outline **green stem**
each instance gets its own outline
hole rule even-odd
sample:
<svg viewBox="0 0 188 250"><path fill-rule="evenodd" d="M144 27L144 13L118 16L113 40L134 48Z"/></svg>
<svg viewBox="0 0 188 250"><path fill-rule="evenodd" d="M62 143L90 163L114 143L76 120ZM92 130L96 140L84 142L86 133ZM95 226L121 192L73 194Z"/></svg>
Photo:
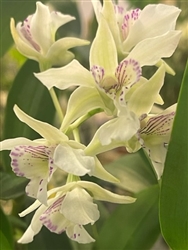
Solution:
<svg viewBox="0 0 188 250"><path fill-rule="evenodd" d="M91 117L97 113L99 113L103 111L103 110L99 108L94 110L93 110L89 112L85 115L84 115L79 118L73 123L71 124L67 130L67 131L64 132L68 133L74 130L80 126L83 122ZM60 130L63 130L63 125L62 123Z"/></svg>
<svg viewBox="0 0 188 250"><path fill-rule="evenodd" d="M51 88L49 91L50 94L55 108L59 118L60 122L61 123L62 123L64 116L63 112L61 107L57 96L54 90L54 88ZM50 66L46 64L39 63L40 72L42 72L50 68Z"/></svg>
<svg viewBox="0 0 188 250"><path fill-rule="evenodd" d="M80 179L80 177L78 176L76 176L72 174L68 174L68 175L67 179L66 184L72 182L81 180Z"/></svg>
<svg viewBox="0 0 188 250"><path fill-rule="evenodd" d="M56 94L53 88L52 87L49 91L50 94L56 110L60 121L61 122L63 121L64 115L58 99Z"/></svg>
<svg viewBox="0 0 188 250"><path fill-rule="evenodd" d="M75 141L80 142L80 137L78 128L76 128L73 130L73 134Z"/></svg>

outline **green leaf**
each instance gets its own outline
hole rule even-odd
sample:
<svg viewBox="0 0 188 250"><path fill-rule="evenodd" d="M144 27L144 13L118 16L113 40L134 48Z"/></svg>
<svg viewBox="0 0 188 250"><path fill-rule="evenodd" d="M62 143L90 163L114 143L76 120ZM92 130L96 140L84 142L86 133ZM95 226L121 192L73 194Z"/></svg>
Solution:
<svg viewBox="0 0 188 250"><path fill-rule="evenodd" d="M45 122L52 123L54 118L55 110L49 93L46 87L34 77L33 72L39 72L38 65L35 61L28 60L23 66L17 75L14 81L11 89L8 96L7 103L5 111L5 116L3 134L4 139L10 138L14 138L19 136L26 137L30 139L34 139L39 138L39 135L25 124L20 121L16 116L13 111L13 107L16 103L24 112L35 118ZM4 150L3 154L4 166L7 171L11 172L10 163L9 152Z"/></svg>
<svg viewBox="0 0 188 250"><path fill-rule="evenodd" d="M177 109L170 141L167 154L163 176L162 181L160 200L160 219L161 227L163 235L170 247L174 250L181 250L188 249L188 181L188 113L187 109L188 105L188 62L187 64L180 92Z"/></svg>
<svg viewBox="0 0 188 250"><path fill-rule="evenodd" d="M106 249L111 250L131 250L142 249L146 250L151 248L157 239L160 233L160 230L158 216L158 198L159 188L157 184L155 186L148 188L136 195L137 199L135 203L127 205L121 205L113 212L111 216L106 222L99 233L99 237L96 242L94 248L96 250Z"/></svg>
<svg viewBox="0 0 188 250"><path fill-rule="evenodd" d="M1 230L0 231L0 238L1 242L0 245L1 249L12 250L14 249L10 246L10 245L7 239Z"/></svg>
<svg viewBox="0 0 188 250"><path fill-rule="evenodd" d="M108 171L120 180L120 183L115 184L122 188L131 192L136 193L152 185L158 184L154 173L151 167L149 162L144 153L143 150L141 150L133 154L129 154L124 156L117 160L105 166L105 169Z"/></svg>
<svg viewBox="0 0 188 250"><path fill-rule="evenodd" d="M70 250L72 249L68 238L65 232L59 235L51 232L45 227L43 225L43 227L40 233L35 236L34 241L28 244L28 250L34 250L38 249L43 250Z"/></svg>
<svg viewBox="0 0 188 250"><path fill-rule="evenodd" d="M0 207L0 247L2 250L4 249L9 250L13 249L13 243L12 230L10 226L10 224L6 216L1 209Z"/></svg>
<svg viewBox="0 0 188 250"><path fill-rule="evenodd" d="M4 172L0 172L0 180L1 186L0 199L6 200L13 199L14 199L24 194L25 192L25 187L28 182L28 180L24 178L15 176L16 175L12 174L11 175Z"/></svg>

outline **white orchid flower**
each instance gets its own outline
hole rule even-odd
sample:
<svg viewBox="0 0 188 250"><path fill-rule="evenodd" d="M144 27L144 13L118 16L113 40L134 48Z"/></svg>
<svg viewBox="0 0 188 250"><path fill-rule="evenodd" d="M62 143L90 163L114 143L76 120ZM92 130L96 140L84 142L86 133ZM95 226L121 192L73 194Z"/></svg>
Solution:
<svg viewBox="0 0 188 250"><path fill-rule="evenodd" d="M118 180L106 171L102 166L96 157L87 156L84 151L85 150L85 146L75 141L67 139L69 138L59 130L51 125L37 120L27 115L16 106L15 105L14 110L18 118L40 134L44 138L32 141L26 138L20 138L8 139L1 142L0 150L11 150L10 156L12 169L16 175L25 177L31 180L26 189L26 193L30 196L36 198L46 205L47 198L47 184L57 167L68 173L78 176L82 176L86 174L95 176L111 182L117 182Z"/></svg>
<svg viewBox="0 0 188 250"><path fill-rule="evenodd" d="M142 42L135 46L128 56L118 64L118 58L116 45L108 24L102 15L101 16L96 36L92 44L90 52L90 71L85 68L76 60L74 60L64 67L54 69L50 69L44 72L36 74L35 75L49 90L54 86L60 89L65 89L71 86L81 86L73 92L69 101L66 115L62 125L62 129L66 129L74 120L84 115L88 112L97 108L101 108L109 115L117 114L117 109L114 104L114 99L118 98L120 102L126 102L125 98L125 94L128 91L142 79L141 74L141 67L148 65L154 65L163 57L169 57L174 51L178 43L180 36L180 32L173 31L154 38L148 38L147 44Z"/></svg>
<svg viewBox="0 0 188 250"><path fill-rule="evenodd" d="M23 22L24 23L19 22L15 28L15 22L12 17L10 25L12 35L17 48L21 54L31 59L38 61L42 70L48 68L55 65L60 66L64 65L72 60L74 56L68 49L76 46L80 46L89 44L89 42L81 39L70 37L60 39L55 42L55 34L58 28L63 25L75 19L73 16L61 14L60 12L52 11L51 13L48 7L40 2L36 2L36 12L32 15L28 16Z"/></svg>
<svg viewBox="0 0 188 250"><path fill-rule="evenodd" d="M126 204L133 203L136 199L129 196L118 195L106 190L102 188L96 184L90 182L82 181L75 182L71 182L61 187L56 188L48 191L48 197L53 194L53 198L48 198L48 205L47 207L38 201L34 203L28 208L19 215L24 216L29 213L38 208L35 213L33 217L30 225L26 231L18 242L21 243L28 243L32 241L34 236L39 233L43 225L47 227L50 231L59 234L65 232L70 239L76 241L80 243L89 243L95 241L86 231L83 226L89 224L94 224L98 220L100 215L96 204L93 203L93 199L100 200L122 204Z"/></svg>
<svg viewBox="0 0 188 250"><path fill-rule="evenodd" d="M159 114L155 115L151 115L151 113L145 120L144 118L141 122L141 127L139 131L137 136L138 140L137 144L139 143L142 148L143 148L150 158L152 162L154 169L156 173L157 179L160 179L163 173L167 150L170 139L173 123L176 110L176 104L174 104ZM133 149L131 143L132 145L131 139L127 146L128 151L130 152L134 152L134 147ZM133 140L135 140L134 137Z"/></svg>
<svg viewBox="0 0 188 250"><path fill-rule="evenodd" d="M85 150L86 153L91 155L101 153L119 146L125 146L128 152L132 153L137 151L142 147L150 158L154 168L158 180L161 178L163 172L167 149L170 138L172 126L176 108L176 103L159 114L155 115L151 114L140 116L140 121L139 128L137 132L133 137L128 140L125 140L129 131L137 128L139 124L132 123L136 127L132 128L130 123L126 124L126 123L120 125L117 120L113 119L101 126L97 131L92 140Z"/></svg>
<svg viewBox="0 0 188 250"><path fill-rule="evenodd" d="M125 55L132 50L133 47L142 42L142 46L148 45L154 42L157 37L162 36L169 33L173 37L175 33L179 37L179 31L174 31L176 23L177 18L181 11L178 7L162 4L150 4L146 6L143 10L138 9L138 8L127 11L122 4L114 5L113 1L107 0L103 0L103 7L99 0L90 0L92 2L98 23L100 22L101 14L103 15L108 24L114 38L117 48L118 52L121 56ZM162 44L158 44L159 47Z"/></svg>

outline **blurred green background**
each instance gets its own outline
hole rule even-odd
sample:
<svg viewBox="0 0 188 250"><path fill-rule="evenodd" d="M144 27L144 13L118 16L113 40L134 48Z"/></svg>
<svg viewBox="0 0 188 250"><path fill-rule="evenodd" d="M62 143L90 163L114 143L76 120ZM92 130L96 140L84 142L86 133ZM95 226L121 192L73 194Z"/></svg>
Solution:
<svg viewBox="0 0 188 250"><path fill-rule="evenodd" d="M33 139L39 136L26 126L17 121L12 111L13 104L18 102L25 111L31 110L29 114L39 119L53 124L55 119L54 114L54 109L49 95L47 91L34 77L31 72L39 72L37 62L29 61L15 49L11 35L9 26L10 18L14 17L16 23L23 20L27 16L35 11L35 1L31 0L27 1L7 1L3 0L1 3L1 43L0 49L1 58L0 65L1 73L0 84L1 88L0 97L0 119L1 125L0 136L0 140L21 135ZM31 218L31 214L24 219L20 219L17 214L31 203L32 199L24 196L24 188L27 183L26 179L17 178L11 171L8 152L1 153L0 166L1 198L3 198L0 202L2 208L0 212L1 219L0 228L5 235L0 235L1 240L5 237L3 250L13 249L18 250L36 249L34 250L55 249L53 250L62 249L91 249L93 246L81 245L74 243L70 243L65 234L60 235L51 234L48 230L44 228L41 234L37 236L33 243L26 245L17 244L16 241L22 234L25 230ZM177 22L177 29L182 31L182 36L178 47L172 57L165 61L177 72L174 77L166 74L165 83L161 91L164 102L164 109L177 101L184 70L186 64L188 49L188 8L187 1L143 1L135 0L126 2L130 8L135 7L143 9L147 4L156 3L164 3L177 6L182 10ZM65 36L72 36L87 39L90 41L94 38L97 27L97 23L95 18L89 1L72 1L65 1L49 1L48 4L57 10L65 14L70 14L76 17L76 21L73 21L59 28L57 35L57 39ZM85 46L72 49L76 57L85 67L89 68L88 58L90 46ZM104 164L114 160L125 154L125 150L122 148L99 157ZM116 207L98 203L103 218L96 224L99 228L110 214ZM151 185L155 186L156 182L151 171L146 168L145 171L149 177L150 183L146 183L140 182L141 187L136 190L127 190L127 192L137 193L138 190L142 190ZM82 127L82 139L87 142L93 129L90 121L89 122ZM63 107L66 108L66 101L71 92L68 90L63 93L57 91ZM154 197L151 192L146 190L145 192L137 195L141 197L140 206L143 206L142 199L144 204L144 197L150 198ZM116 188L108 184L101 183L110 189L121 192L120 187ZM152 74L153 68L144 68L144 72L148 75ZM125 208L120 208L116 213L120 216L125 213ZM56 182L62 183L64 176L59 177L57 173ZM153 243L159 234L159 231L153 233ZM138 154L138 162L143 161L148 161ZM94 249L107 250L100 248L101 244L94 246ZM158 213L155 208L150 215ZM119 172L123 164L119 161ZM157 220L155 227L158 230L159 225ZM108 168L113 172L113 166ZM156 200L151 199L152 202L156 204ZM164 249L168 249L164 243L163 245ZM139 170L135 165L135 172ZM150 249L149 244L145 249ZM153 192L157 193L154 187ZM30 94L31 99L27 99ZM146 205L150 207L151 203ZM38 106L41 109L37 110ZM143 166L148 164L143 163ZM92 229L88 228L89 232ZM46 3L46 1L40 1ZM6 246L6 240L8 241Z"/></svg>

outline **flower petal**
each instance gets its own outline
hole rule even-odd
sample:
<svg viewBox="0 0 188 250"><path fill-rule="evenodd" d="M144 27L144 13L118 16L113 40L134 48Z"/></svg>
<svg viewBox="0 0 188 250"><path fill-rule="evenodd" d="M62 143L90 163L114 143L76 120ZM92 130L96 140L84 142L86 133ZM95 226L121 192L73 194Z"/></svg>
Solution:
<svg viewBox="0 0 188 250"><path fill-rule="evenodd" d="M139 81L142 73L142 71L140 67L139 62L138 62L133 59L129 58L129 60L125 59L122 61L120 63L116 69L115 75L118 80L118 82L121 86L126 88L127 89L128 89L134 85L135 83Z"/></svg>
<svg viewBox="0 0 188 250"><path fill-rule="evenodd" d="M78 118L97 108L101 108L107 112L105 113L110 113L114 108L113 102L110 98L106 97L106 100L102 97L98 90L94 88L80 87L79 87L72 93L70 97L68 102L66 114L63 121L61 128L61 130L63 130L67 128L70 124ZM107 105L108 103L107 107L104 102L105 100ZM82 97L82 98L79 97L83 96Z"/></svg>
<svg viewBox="0 0 188 250"><path fill-rule="evenodd" d="M70 226L72 223L65 218L60 212L60 210L64 197L59 197L58 199L56 198L52 200L51 201L51 205L41 214L40 219L41 223L45 226L52 232L59 234L60 234L66 230L68 226Z"/></svg>
<svg viewBox="0 0 188 250"><path fill-rule="evenodd" d="M152 107L156 101L159 95L159 91L160 91L162 87L164 82L165 72L165 67L162 65L157 71L150 79L151 80L147 81L144 83L133 92L127 104L129 109L135 113L139 118L142 114L146 114L149 113ZM146 94L147 92L147 97L145 96Z"/></svg>
<svg viewBox="0 0 188 250"><path fill-rule="evenodd" d="M26 187L26 191L27 195L36 199L37 199L43 204L47 206L47 183L48 183L47 179L33 178Z"/></svg>
<svg viewBox="0 0 188 250"><path fill-rule="evenodd" d="M103 1L103 5L102 14L103 14L105 19L108 24L109 27L112 34L117 47L117 50L120 51L122 50L121 46L121 41L120 36L119 29L116 17L115 8L115 7L112 1L106 0Z"/></svg>
<svg viewBox="0 0 188 250"><path fill-rule="evenodd" d="M34 177L40 177L44 178L48 176L48 171L49 173L48 166L48 157L45 152L45 146L30 146L20 145L22 146L17 146L12 149L10 154L11 160L12 158L11 165L12 167L14 172L19 176L24 176L27 178L31 179Z"/></svg>
<svg viewBox="0 0 188 250"><path fill-rule="evenodd" d="M88 223L94 224L99 218L100 217L98 209L96 204L93 203L93 200L86 190L82 188L78 187L77 187L67 193L63 201L60 212L70 221L76 224L83 225L90 224Z"/></svg>
<svg viewBox="0 0 188 250"><path fill-rule="evenodd" d="M5 141L0 142L0 151L3 150L10 150L16 146L23 145L27 145L36 146L37 144L37 143L26 138L22 137L18 137L18 138L9 139L3 140Z"/></svg>
<svg viewBox="0 0 188 250"><path fill-rule="evenodd" d="M167 150L167 146L164 145L166 144L160 143L162 144L154 145L149 144L149 148L145 145L144 151L147 153L151 160L156 174L158 180L160 179L163 173L164 168L164 164L166 156Z"/></svg>
<svg viewBox="0 0 188 250"><path fill-rule="evenodd" d="M149 157L150 157L156 172L158 180L161 176L163 171L165 158L166 158L167 146L169 142L174 117L176 108L176 104L174 104L159 114L151 117L147 121L145 126L141 129L139 133L140 133L142 146L147 153Z"/></svg>
<svg viewBox="0 0 188 250"><path fill-rule="evenodd" d="M69 227L68 227L66 231L67 235L70 239L79 242L77 243L85 244L90 243L95 241L87 232L81 225L73 225Z"/></svg>
<svg viewBox="0 0 188 250"><path fill-rule="evenodd" d="M39 45L41 49L41 53L44 54L46 54L49 48L52 44L53 42L51 33L50 24L51 21L49 8L45 5L40 2L37 2L36 5L36 11L32 17L30 25L30 31L33 38Z"/></svg>
<svg viewBox="0 0 188 250"><path fill-rule="evenodd" d="M64 134L59 130L51 125L47 123L42 122L31 117L25 113L16 105L14 107L14 111L17 116L19 119L21 121L25 123L29 126L34 130L40 134L45 139L53 144L54 143L56 144L61 141L65 141L68 140L67 136Z"/></svg>
<svg viewBox="0 0 188 250"><path fill-rule="evenodd" d="M41 205L41 201L40 203L37 199L36 201L23 211L20 213L19 214L20 217L23 217L32 212L36 209Z"/></svg>
<svg viewBox="0 0 188 250"><path fill-rule="evenodd" d="M136 199L132 197L128 196L119 195L111 192L107 190L92 182L83 181L80 181L76 182L76 184L81 187L86 189L87 190L92 193L94 199L99 200L111 202L119 204L124 204L131 203L135 202Z"/></svg>
<svg viewBox="0 0 188 250"><path fill-rule="evenodd" d="M50 69L43 72L42 73L34 74L48 89L50 89L54 86L62 90L72 86L80 86L93 87L95 86L95 82L90 72L80 64L77 60L74 60L67 65L63 67L59 68Z"/></svg>
<svg viewBox="0 0 188 250"><path fill-rule="evenodd" d="M83 150L81 149L75 149L71 147L67 144L59 144L56 148L54 152L54 162L56 166L63 170L67 172L78 176L82 176L86 174L92 175L95 164L94 158L90 156L86 156Z"/></svg>
<svg viewBox="0 0 188 250"><path fill-rule="evenodd" d="M75 17L68 15L66 15L56 11L52 11L50 14L50 18L51 20L50 24L51 28L51 32L54 36L55 39L55 34L58 28L63 25L73 20L75 20Z"/></svg>
<svg viewBox="0 0 188 250"><path fill-rule="evenodd" d="M149 5L148 5L142 10L140 15L138 19L131 28L128 35L127 39L125 40L123 44L124 50L128 51L138 43L143 40L147 38L150 38L162 35L170 30L173 30L175 27L176 20L181 10L174 6L167 5L163 4L159 4L155 5L151 4Z"/></svg>
<svg viewBox="0 0 188 250"><path fill-rule="evenodd" d="M109 74L111 75L115 73L115 70L118 64L117 53L116 46L114 40L107 23L103 16L101 16L101 17L96 36L91 46L90 53L90 67L92 68L93 64L94 65L102 66L105 70L105 74Z"/></svg>
<svg viewBox="0 0 188 250"><path fill-rule="evenodd" d="M27 229L23 235L18 241L18 243L22 243L23 244L28 243L33 241L33 237L37 234L38 234L42 227L42 224L39 219L41 215L46 208L43 204L40 208L38 208L33 217L30 225Z"/></svg>
<svg viewBox="0 0 188 250"><path fill-rule="evenodd" d="M117 118L115 118L107 122L99 128L100 129L96 132L99 139L102 145L107 145L114 142L122 142L123 144L127 141L137 132L140 127L140 123L136 115L132 113L130 113L130 115L125 116L121 116Z"/></svg>
<svg viewBox="0 0 188 250"><path fill-rule="evenodd" d="M20 29L21 25L21 23L19 23L17 24L17 28L15 28L15 22L13 18L11 18L10 25L11 33L13 38L16 45L16 47L20 53L29 58L34 60L39 61L41 58L41 56L39 52L25 39L21 33Z"/></svg>
<svg viewBox="0 0 188 250"><path fill-rule="evenodd" d="M119 182L119 180L111 174L105 170L105 169L97 158L96 156L95 159L95 167L93 172L93 176L94 176L103 180L110 182L115 183ZM87 148L86 149L87 151Z"/></svg>
<svg viewBox="0 0 188 250"><path fill-rule="evenodd" d="M97 21L99 24L102 9L102 5L100 1L98 0L91 0L94 10Z"/></svg>
<svg viewBox="0 0 188 250"><path fill-rule="evenodd" d="M89 41L84 40L72 37L67 37L58 40L52 44L52 45L48 51L46 57L53 67L54 66L62 66L68 63L74 58L74 54L66 51L69 49L78 46L88 45L89 43Z"/></svg>
<svg viewBox="0 0 188 250"><path fill-rule="evenodd" d="M141 67L147 65L154 65L162 58L170 57L172 55L176 48L179 42L181 34L181 31L169 31L163 35L151 38L146 39L137 44L130 53L127 59L129 58L133 58L139 62ZM160 45L162 44L163 46Z"/></svg>

